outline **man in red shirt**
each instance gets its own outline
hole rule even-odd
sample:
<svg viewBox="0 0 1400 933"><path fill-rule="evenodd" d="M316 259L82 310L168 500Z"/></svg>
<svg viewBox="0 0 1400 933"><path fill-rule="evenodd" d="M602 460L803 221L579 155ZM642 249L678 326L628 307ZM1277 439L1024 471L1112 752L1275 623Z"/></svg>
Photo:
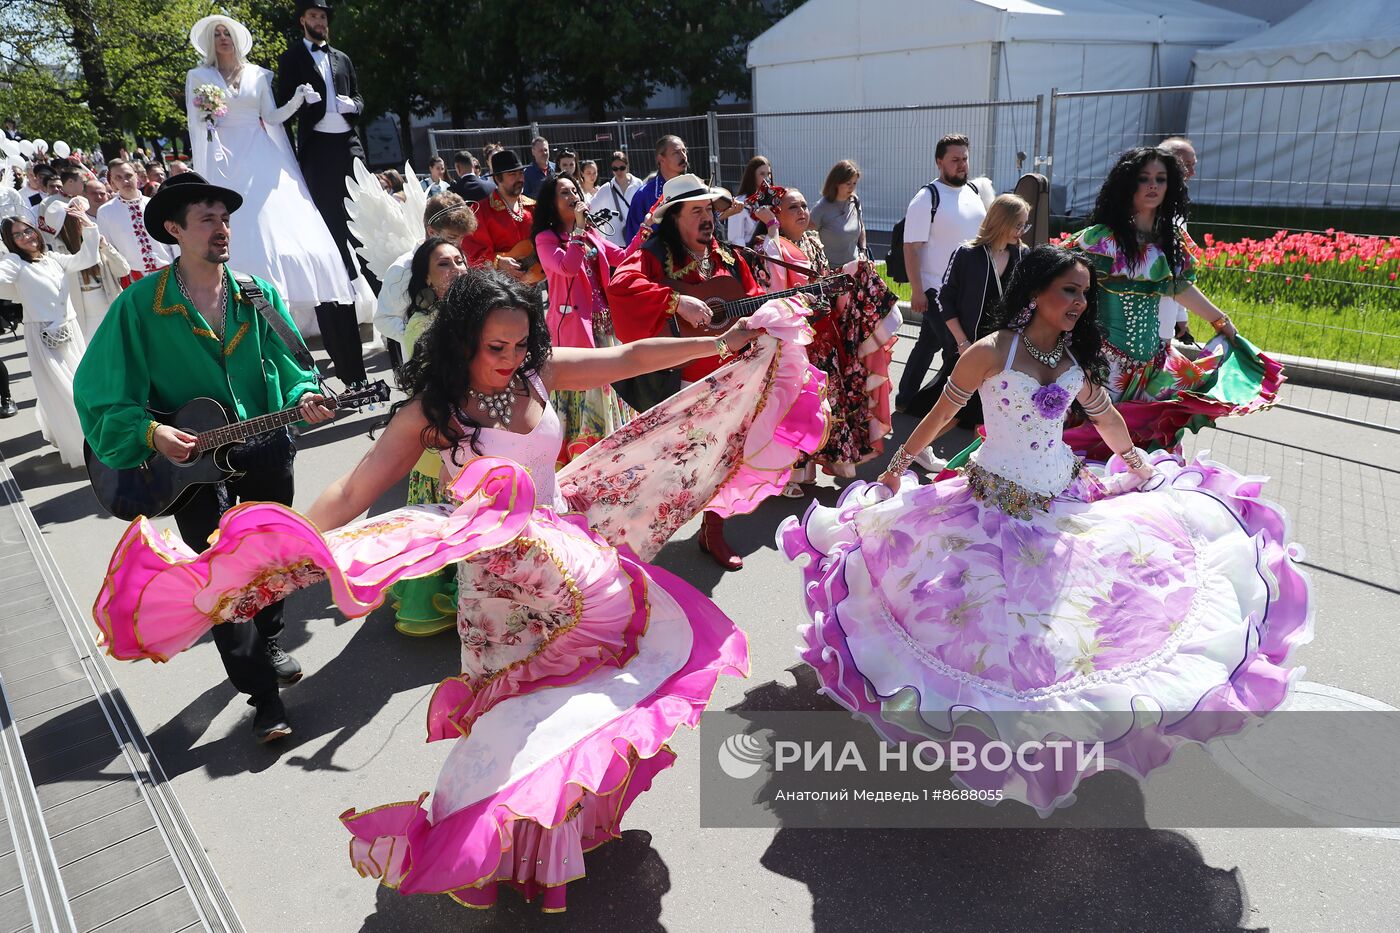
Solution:
<svg viewBox="0 0 1400 933"><path fill-rule="evenodd" d="M683 174L667 181L650 220L654 227L646 243L616 269L606 289L616 336L624 342L671 334L669 325L673 315L696 327L710 323L712 311L704 301L678 292L667 280L695 283L727 275L739 279L747 295L755 296L763 294L746 262L715 239L713 202L730 196L721 189L713 189L694 174ZM742 561L723 537L723 519L710 512L704 512L699 544L724 569L741 569ZM691 362L680 374L687 383L700 380L720 367L719 355Z"/></svg>
<svg viewBox="0 0 1400 933"><path fill-rule="evenodd" d="M523 241L532 243L533 199L523 196L524 170L516 153L511 150L501 150L492 154L490 160L491 176L497 185L496 190L487 198L471 205L477 220L477 230L461 242L467 261L473 265L491 265L522 281L533 282L544 278L532 251L528 257L514 258L507 255Z"/></svg>

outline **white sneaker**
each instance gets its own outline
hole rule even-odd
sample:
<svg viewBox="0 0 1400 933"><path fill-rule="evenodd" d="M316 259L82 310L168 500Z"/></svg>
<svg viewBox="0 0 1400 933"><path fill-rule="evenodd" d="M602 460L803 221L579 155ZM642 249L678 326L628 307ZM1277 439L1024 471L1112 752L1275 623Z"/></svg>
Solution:
<svg viewBox="0 0 1400 933"><path fill-rule="evenodd" d="M947 461L935 456L931 446L921 451L915 458L913 462L923 468L927 471L935 474L944 470L947 466Z"/></svg>

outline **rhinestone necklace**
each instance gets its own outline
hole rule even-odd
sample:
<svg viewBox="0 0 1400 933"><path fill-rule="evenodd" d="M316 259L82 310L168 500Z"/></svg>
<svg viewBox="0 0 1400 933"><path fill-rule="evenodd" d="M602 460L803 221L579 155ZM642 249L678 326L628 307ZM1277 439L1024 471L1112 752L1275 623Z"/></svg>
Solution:
<svg viewBox="0 0 1400 933"><path fill-rule="evenodd" d="M469 396L476 399L482 408L490 417L508 428L513 418L513 408L515 393L515 377L513 376L505 388L498 393L490 394L471 388L467 389Z"/></svg>
<svg viewBox="0 0 1400 933"><path fill-rule="evenodd" d="M1028 354L1035 360L1052 370L1056 368L1063 357L1065 350L1064 338L1062 337L1056 343L1053 349L1047 353L1039 349L1023 331L1023 344Z"/></svg>

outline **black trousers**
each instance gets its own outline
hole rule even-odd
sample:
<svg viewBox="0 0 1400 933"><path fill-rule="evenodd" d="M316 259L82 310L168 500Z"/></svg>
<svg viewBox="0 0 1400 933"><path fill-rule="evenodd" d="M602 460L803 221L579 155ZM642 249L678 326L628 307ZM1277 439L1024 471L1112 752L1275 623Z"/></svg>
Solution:
<svg viewBox="0 0 1400 933"><path fill-rule="evenodd" d="M363 350L354 306L349 304L322 303L316 306L316 317L323 344L334 365L334 376L345 383L364 381L367 377L364 363Z"/></svg>
<svg viewBox="0 0 1400 933"><path fill-rule="evenodd" d="M339 249L348 274L353 281L360 272L353 251L344 201L347 196L346 179L353 171L353 160L366 158L357 133L321 133L313 131L299 135L297 151L299 162L313 202L321 215Z"/></svg>
<svg viewBox="0 0 1400 933"><path fill-rule="evenodd" d="M348 230L348 217L344 204L346 196L346 177L352 173L354 158L365 158L357 133L322 133L311 131L298 138L298 159L312 199L337 245L349 277L353 280L359 276L358 262L353 251L354 242ZM334 376L345 383L364 381L366 376L358 327L353 306L325 303L317 305L316 315L324 346L334 365Z"/></svg>
<svg viewBox="0 0 1400 933"><path fill-rule="evenodd" d="M291 506L293 498L293 466L296 450L288 432L284 429L235 450L229 464L242 472L242 477L219 484L197 487L192 497L173 515L182 537L190 547L201 551L207 549L209 536L217 529L220 517L239 501L271 501ZM266 639L278 637L283 628L283 605L280 601L260 611L251 623L224 623L213 626L213 637L231 683L239 691L255 698L275 693L278 688L277 676L266 654Z"/></svg>

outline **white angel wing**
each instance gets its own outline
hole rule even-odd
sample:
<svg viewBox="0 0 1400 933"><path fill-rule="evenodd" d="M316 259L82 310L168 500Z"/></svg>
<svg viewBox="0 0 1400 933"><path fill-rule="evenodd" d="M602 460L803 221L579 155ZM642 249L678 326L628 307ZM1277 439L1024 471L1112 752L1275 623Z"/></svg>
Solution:
<svg viewBox="0 0 1400 933"><path fill-rule="evenodd" d="M399 201L384 191L376 178L357 158L353 166L353 176L347 176L346 183L348 196L345 200L349 230L360 244L357 251L375 276L382 278L394 261L405 252L413 249L422 238L421 215L416 227L410 224Z"/></svg>
<svg viewBox="0 0 1400 933"><path fill-rule="evenodd" d="M426 228L424 222L424 214L427 202L427 196L417 176L414 172L410 162L405 162L405 176L406 183L404 187L405 201L401 203L401 208L406 216L410 226L416 231L418 239L422 239L426 234Z"/></svg>

